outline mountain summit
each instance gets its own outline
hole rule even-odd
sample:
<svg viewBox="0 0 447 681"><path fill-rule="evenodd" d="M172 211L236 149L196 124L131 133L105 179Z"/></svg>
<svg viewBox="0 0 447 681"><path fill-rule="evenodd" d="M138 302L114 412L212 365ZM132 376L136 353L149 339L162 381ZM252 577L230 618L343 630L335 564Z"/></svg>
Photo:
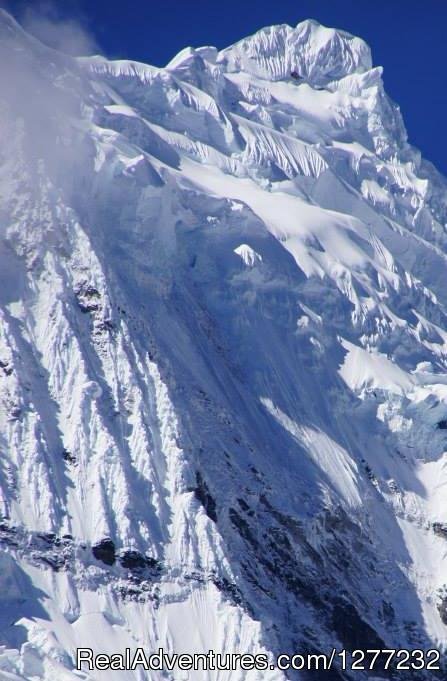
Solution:
<svg viewBox="0 0 447 681"><path fill-rule="evenodd" d="M266 28L219 53L214 47L186 48L164 68L97 57L72 58L41 45L4 12L0 13L0 128L2 135L0 179L0 679L19 681L110 680L111 671L74 670L77 646L110 654L142 646L148 651L246 653L285 653L384 648L446 648L447 639L447 508L443 500L447 486L447 190L446 180L409 145L400 112L384 91L381 67L373 67L369 48L360 38L310 22ZM187 678L197 681L278 681L319 677L271 668L265 671L176 672L114 671L115 681L140 681ZM373 679L376 673L343 671L337 662L328 680Z"/></svg>

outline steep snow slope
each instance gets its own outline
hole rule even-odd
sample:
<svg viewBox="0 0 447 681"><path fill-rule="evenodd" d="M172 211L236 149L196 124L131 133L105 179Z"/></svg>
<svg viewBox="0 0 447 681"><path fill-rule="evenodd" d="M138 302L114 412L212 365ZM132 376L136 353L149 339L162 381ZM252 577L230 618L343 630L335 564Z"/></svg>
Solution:
<svg viewBox="0 0 447 681"><path fill-rule="evenodd" d="M447 647L447 508L443 502L447 483L447 296L446 181L409 146L398 108L388 98L364 41L312 22L267 28L221 52L212 47L184 50L164 69L98 57L74 60L40 45L3 12L0 21L2 163L0 167L0 452L0 636L0 678L35 680L110 679L111 672L74 673L74 650L80 645L111 653L141 646L178 652L285 652L384 647ZM272 681L308 677L277 672L139 672L112 672L116 680L176 679ZM326 678L351 679L339 669Z"/></svg>

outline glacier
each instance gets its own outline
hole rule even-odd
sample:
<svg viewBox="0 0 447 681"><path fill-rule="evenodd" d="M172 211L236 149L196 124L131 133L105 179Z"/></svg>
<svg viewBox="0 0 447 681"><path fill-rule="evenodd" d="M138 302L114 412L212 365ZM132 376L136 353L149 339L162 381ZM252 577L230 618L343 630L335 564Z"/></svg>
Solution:
<svg viewBox="0 0 447 681"><path fill-rule="evenodd" d="M98 56L73 58L46 47L0 10L0 387L0 679L7 681L162 681L279 681L322 677L314 673L270 671L163 672L75 670L75 649L88 646L108 654L139 646L151 651L215 652L328 652L333 648L447 648L447 186L445 178L409 144L400 111L384 90L381 67L374 66L369 48L361 39L312 21L269 27L221 51L211 46L185 49L164 68ZM326 679L375 679L376 673L333 669Z"/></svg>

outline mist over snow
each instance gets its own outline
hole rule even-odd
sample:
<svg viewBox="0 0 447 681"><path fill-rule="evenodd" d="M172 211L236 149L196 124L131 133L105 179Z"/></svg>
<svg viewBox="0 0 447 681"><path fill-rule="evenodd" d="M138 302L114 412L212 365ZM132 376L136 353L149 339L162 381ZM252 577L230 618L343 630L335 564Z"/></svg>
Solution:
<svg viewBox="0 0 447 681"><path fill-rule="evenodd" d="M147 651L249 653L331 652L332 648L446 648L447 618L447 377L447 181L409 145L400 110L384 91L381 72L364 40L311 21L265 28L225 49L187 47L164 68L101 56L81 23L68 21L48 10L24 15L22 28L5 10L0 14L0 681L162 681L278 681L314 678L302 672L261 671L169 672L74 670L77 646L111 654L142 645ZM328 678L374 680L376 673L337 670ZM433 672L419 671L417 679L433 679Z"/></svg>

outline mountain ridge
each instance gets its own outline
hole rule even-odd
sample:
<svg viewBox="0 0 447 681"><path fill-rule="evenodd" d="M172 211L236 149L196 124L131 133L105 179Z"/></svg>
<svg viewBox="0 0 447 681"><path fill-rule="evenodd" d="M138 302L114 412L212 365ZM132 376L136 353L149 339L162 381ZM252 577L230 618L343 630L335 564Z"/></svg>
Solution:
<svg viewBox="0 0 447 681"><path fill-rule="evenodd" d="M0 114L5 140L0 178L2 279L0 341L1 502L2 588L5 604L0 629L8 647L0 653L0 672L13 679L73 679L74 649L84 645L111 652L126 646L189 652L207 650L272 653L363 647L445 647L444 512L446 309L445 288L447 203L445 181L408 143L398 107L388 99L364 41L308 21L297 26L268 28L220 52L208 47L181 53L163 69L126 61L59 56L20 32L2 39L10 70L1 80L5 98ZM195 673L191 679L239 679L243 672ZM261 676L268 681L307 676L271 670ZM146 679L144 674L122 672L116 679ZM353 674L337 669L334 678L351 679ZM84 675L86 679L109 678L100 671ZM16 74L14 93L5 83ZM242 676L256 681L257 671Z"/></svg>

